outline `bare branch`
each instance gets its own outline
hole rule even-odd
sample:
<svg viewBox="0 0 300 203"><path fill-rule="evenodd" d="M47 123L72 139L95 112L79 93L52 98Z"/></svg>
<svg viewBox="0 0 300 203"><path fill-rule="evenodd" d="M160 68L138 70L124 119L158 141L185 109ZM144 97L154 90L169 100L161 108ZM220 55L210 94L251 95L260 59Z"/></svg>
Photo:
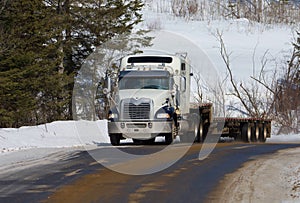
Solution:
<svg viewBox="0 0 300 203"><path fill-rule="evenodd" d="M258 117L259 117L259 112L256 102L255 103L254 98L249 92L249 90L248 90L244 87L242 83L240 85L241 88L244 92L248 99L248 100L250 103L255 112L253 112L247 105L247 108L246 108L248 112L249 112L251 116Z"/></svg>
<svg viewBox="0 0 300 203"><path fill-rule="evenodd" d="M246 110L251 114L251 110L245 102L241 95L240 96L240 91L239 91L237 86L233 78L232 69L231 71L229 57L230 56L227 52L224 41L223 42L222 34L217 29L217 36L221 46L220 49L221 56L226 66L227 70L229 74L231 84L233 87L235 96L238 98Z"/></svg>
<svg viewBox="0 0 300 203"><path fill-rule="evenodd" d="M254 80L265 87L267 89L272 93L275 95L276 93L274 90L269 87L269 86L258 79L257 79L252 76L249 77Z"/></svg>

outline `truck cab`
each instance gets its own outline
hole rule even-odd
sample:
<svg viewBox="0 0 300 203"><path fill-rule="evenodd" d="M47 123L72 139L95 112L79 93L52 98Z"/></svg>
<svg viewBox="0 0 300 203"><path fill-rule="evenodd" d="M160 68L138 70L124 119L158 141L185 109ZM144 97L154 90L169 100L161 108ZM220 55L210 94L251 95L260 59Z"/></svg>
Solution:
<svg viewBox="0 0 300 203"><path fill-rule="evenodd" d="M164 136L167 144L172 143L173 139L177 135L180 128L180 120L184 119L189 112L190 86L190 67L186 57L182 54L172 55L149 55L142 54L138 55L130 55L122 58L120 64L117 84L114 88L114 93L110 102L110 109L108 117L108 131L112 145L119 145L121 139L130 138L135 142L142 142L153 143L156 136Z"/></svg>

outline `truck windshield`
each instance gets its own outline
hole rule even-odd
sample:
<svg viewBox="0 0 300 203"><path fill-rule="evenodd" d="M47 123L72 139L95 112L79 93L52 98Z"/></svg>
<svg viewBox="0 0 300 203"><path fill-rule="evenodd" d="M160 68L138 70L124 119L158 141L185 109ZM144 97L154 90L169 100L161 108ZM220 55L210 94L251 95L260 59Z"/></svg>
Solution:
<svg viewBox="0 0 300 203"><path fill-rule="evenodd" d="M124 77L119 79L119 89L156 89L169 90L170 84L170 79L168 78L162 78L144 77Z"/></svg>

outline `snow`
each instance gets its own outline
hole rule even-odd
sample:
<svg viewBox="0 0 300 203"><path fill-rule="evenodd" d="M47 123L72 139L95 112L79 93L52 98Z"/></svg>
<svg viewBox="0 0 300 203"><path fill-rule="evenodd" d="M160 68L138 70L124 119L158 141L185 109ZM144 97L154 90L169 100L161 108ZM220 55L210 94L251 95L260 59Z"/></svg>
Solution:
<svg viewBox="0 0 300 203"><path fill-rule="evenodd" d="M246 19L208 21L195 21L172 17L167 14L148 11L144 15L145 20L144 27L147 28L147 22L154 22L158 19L163 22L162 28L155 31L169 31L183 36L191 41L207 54L208 56L220 72L224 73L225 71L224 63L220 56L220 44L217 36L217 32L221 33L227 50L230 54L231 62L231 67L237 79L249 79L250 75L258 74L261 66L261 59L267 51L268 67L271 69L284 59L284 55L290 51L295 31L293 27L283 26L267 26L252 22L250 22Z"/></svg>
<svg viewBox="0 0 300 203"><path fill-rule="evenodd" d="M283 134L281 135L272 135L270 139L269 137L266 142L269 143L300 143L300 134L286 134L288 135Z"/></svg>
<svg viewBox="0 0 300 203"><path fill-rule="evenodd" d="M299 160L300 147L295 149L281 150L274 154L265 156L259 159L257 159L247 162L244 166L234 173L226 175L215 192L219 194L212 195L212 199L216 202L223 202L225 203L236 202L299 202L300 200L300 163L294 160Z"/></svg>
<svg viewBox="0 0 300 203"><path fill-rule="evenodd" d="M173 53L177 51L186 51L184 47L178 47L174 40L168 39L168 33L180 36L185 40L191 42L193 46L189 46L190 52L197 49L201 51L191 55L191 61L197 61L199 54L207 57L216 69L210 74L220 74L223 78L226 71L224 64L220 56L220 46L217 36L217 32L221 33L226 46L230 54L231 60L231 66L236 79L243 80L249 80L250 76L259 74L262 58L265 54L268 61L267 70L278 68L278 64L285 60L285 56L291 51L291 44L294 34L294 28L282 25L261 25L256 23L250 22L246 19L230 20L200 21L189 20L172 16L170 14L154 12L152 8L144 11L144 21L141 27L146 28L151 26L155 28L153 33L157 38L152 49L164 50ZM83 149L109 146L109 139L107 133L107 120L100 121L58 121L41 125L29 127L22 127L17 129L7 128L0 128L0 161L1 163L0 172L8 169L13 170L16 166L21 167L18 163L22 164L26 162L28 167L37 164L42 164L38 161L48 157L53 157L52 161L62 158L63 154ZM287 174L282 178L289 177L285 182L288 186L292 185L296 186L291 191L294 198L300 202L300 191L299 187L300 181L300 171L299 159L295 159L296 155L289 159L291 168L287 166L282 169L282 173ZM292 134L290 135L272 135L272 138L267 139L267 143L281 143L283 142L300 143L300 134ZM292 152L299 155L300 151L294 149ZM276 159L278 163L281 159ZM198 68L196 64L194 68Z"/></svg>
<svg viewBox="0 0 300 203"><path fill-rule="evenodd" d="M103 120L94 122L84 121L59 121L51 123L36 126L28 127L23 127L16 129L4 128L0 129L0 152L4 153L5 152L16 151L16 150L32 148L54 148L71 147L75 147L89 145L93 145L99 143L108 143L107 128L106 122L108 121Z"/></svg>

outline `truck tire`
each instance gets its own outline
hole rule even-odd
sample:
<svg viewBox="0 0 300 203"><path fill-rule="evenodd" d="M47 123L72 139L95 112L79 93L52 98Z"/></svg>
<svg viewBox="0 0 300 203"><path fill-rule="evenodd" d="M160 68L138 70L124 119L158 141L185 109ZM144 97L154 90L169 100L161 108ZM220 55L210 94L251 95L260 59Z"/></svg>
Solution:
<svg viewBox="0 0 300 203"><path fill-rule="evenodd" d="M181 142L186 143L202 142L203 140L203 134L204 132L203 125L200 120L199 116L197 114L193 114L190 119L189 121L191 124L189 129L192 131L188 131L184 134L180 136L180 138Z"/></svg>
<svg viewBox="0 0 300 203"><path fill-rule="evenodd" d="M242 127L241 133L242 141L246 142L250 142L251 140L251 133L252 135L251 130L251 128L249 124L250 123L244 123Z"/></svg>
<svg viewBox="0 0 300 203"><path fill-rule="evenodd" d="M192 132L194 137L195 137L195 140L193 141L200 143L202 143L204 140L204 127L202 122L201 122L197 124L196 123L194 127L194 131Z"/></svg>
<svg viewBox="0 0 300 203"><path fill-rule="evenodd" d="M251 129L251 141L253 142L257 142L259 139L259 128L258 124L255 124Z"/></svg>
<svg viewBox="0 0 300 203"><path fill-rule="evenodd" d="M198 133L196 141L200 143L202 143L204 141L205 137L204 131L205 132L203 123L201 122L200 121L199 126Z"/></svg>
<svg viewBox="0 0 300 203"><path fill-rule="evenodd" d="M259 141L262 142L266 142L267 134L267 130L266 125L263 125L259 130Z"/></svg>
<svg viewBox="0 0 300 203"><path fill-rule="evenodd" d="M204 142L207 136L209 130L210 124L208 123L204 124L203 125L203 135L202 142Z"/></svg>
<svg viewBox="0 0 300 203"><path fill-rule="evenodd" d="M112 134L108 135L110 136L110 141L113 146L119 146L120 144L120 135L118 134Z"/></svg>
<svg viewBox="0 0 300 203"><path fill-rule="evenodd" d="M166 134L165 135L165 144L170 145L173 141L173 134L172 133L168 133Z"/></svg>
<svg viewBox="0 0 300 203"><path fill-rule="evenodd" d="M199 124L193 123L191 127L192 131L189 131L182 135L180 135L180 141L183 143L190 143L199 142L199 131L203 132L203 128L201 129L199 129Z"/></svg>

